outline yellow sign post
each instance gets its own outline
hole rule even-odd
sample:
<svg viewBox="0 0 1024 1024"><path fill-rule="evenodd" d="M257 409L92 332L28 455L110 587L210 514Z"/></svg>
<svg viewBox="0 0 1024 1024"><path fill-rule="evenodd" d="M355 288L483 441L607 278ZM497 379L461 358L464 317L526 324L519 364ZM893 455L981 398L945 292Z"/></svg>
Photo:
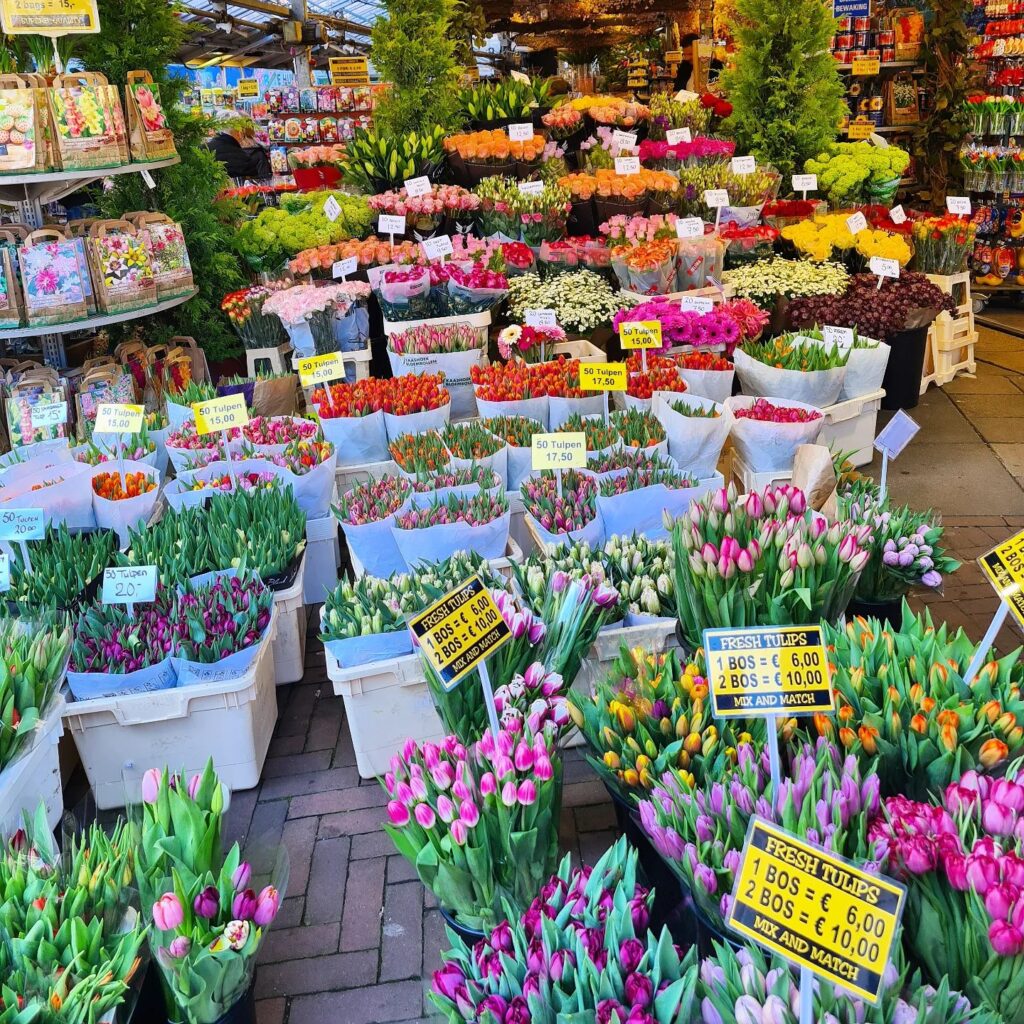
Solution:
<svg viewBox="0 0 1024 1024"><path fill-rule="evenodd" d="M620 323L619 328L620 339L623 349L639 350L662 348L662 326L660 320L650 321L624 321Z"/></svg>
<svg viewBox="0 0 1024 1024"><path fill-rule="evenodd" d="M112 433L120 435L138 433L142 429L144 410L143 405L102 403L98 407L93 433ZM124 446L123 437L118 436L118 461L122 493L127 493L127 488L124 470Z"/></svg>
<svg viewBox="0 0 1024 1024"><path fill-rule="evenodd" d="M347 57L329 57L329 70L331 85L352 87L369 85L368 57L364 56L349 56Z"/></svg>
<svg viewBox="0 0 1024 1024"><path fill-rule="evenodd" d="M257 79L241 79L238 83L236 89L238 98L243 99L253 99L260 97L260 88Z"/></svg>
<svg viewBox="0 0 1024 1024"><path fill-rule="evenodd" d="M446 691L452 691L473 668L479 668L491 730L496 737L499 727L492 688L485 660L513 638L500 610L479 576L473 576L409 621L409 626Z"/></svg>
<svg viewBox="0 0 1024 1024"><path fill-rule="evenodd" d="M890 959L905 901L905 888L887 877L870 874L850 863L796 837L755 815L749 824L727 922L727 926L801 968L801 1021L812 1021L810 1002L812 997L811 973L871 1002L878 1002L883 974Z"/></svg>
<svg viewBox="0 0 1024 1024"><path fill-rule="evenodd" d="M849 124L847 132L847 139L854 141L860 141L867 140L873 134L875 126L869 122L854 121Z"/></svg>
<svg viewBox="0 0 1024 1024"><path fill-rule="evenodd" d="M1010 612L1024 625L1024 531L1021 531L981 556L978 560L980 567L1000 598L1000 604L964 676L964 682L970 685L987 656L998 633Z"/></svg>
<svg viewBox="0 0 1024 1024"><path fill-rule="evenodd" d="M582 432L559 432L555 433L535 434L531 437L532 470L554 470L559 471L564 469L583 468L586 464L586 435Z"/></svg>
<svg viewBox="0 0 1024 1024"><path fill-rule="evenodd" d="M233 489L237 489L237 481L235 475L228 442L228 430L243 427L248 424L249 418L244 396L239 393L192 404L197 433L206 434L219 431L221 435L224 457L227 461L228 470Z"/></svg>
<svg viewBox="0 0 1024 1024"><path fill-rule="evenodd" d="M38 34L54 37L70 34L87 34L100 32L100 24L96 0L0 0L0 23L6 35Z"/></svg>
<svg viewBox="0 0 1024 1024"><path fill-rule="evenodd" d="M301 387L306 388L343 378L345 374L344 362L340 353L335 352L322 355L304 358L298 361L298 367Z"/></svg>
<svg viewBox="0 0 1024 1024"><path fill-rule="evenodd" d="M603 417L606 425L609 421L609 406L608 391L626 391L628 381L627 366L623 363L606 363L584 362L580 364L579 379L581 390L593 390L603 392Z"/></svg>

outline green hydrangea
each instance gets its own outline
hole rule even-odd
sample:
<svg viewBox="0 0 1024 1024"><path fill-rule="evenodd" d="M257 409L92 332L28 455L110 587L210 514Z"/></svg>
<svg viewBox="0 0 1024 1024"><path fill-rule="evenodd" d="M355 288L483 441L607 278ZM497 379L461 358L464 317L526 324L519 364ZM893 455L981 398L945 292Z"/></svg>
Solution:
<svg viewBox="0 0 1024 1024"><path fill-rule="evenodd" d="M866 142L832 144L826 151L805 162L804 172L818 175L819 189L827 194L830 200L837 203L865 201L869 187L880 186L901 178L909 166L910 154L897 147L878 147Z"/></svg>

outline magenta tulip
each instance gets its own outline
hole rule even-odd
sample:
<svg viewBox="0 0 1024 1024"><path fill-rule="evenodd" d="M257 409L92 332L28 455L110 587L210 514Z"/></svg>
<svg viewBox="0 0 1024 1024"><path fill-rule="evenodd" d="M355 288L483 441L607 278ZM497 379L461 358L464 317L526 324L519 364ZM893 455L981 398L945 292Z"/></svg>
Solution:
<svg viewBox="0 0 1024 1024"><path fill-rule="evenodd" d="M184 910L177 896L173 893L166 893L153 904L152 911L154 923L158 930L169 931L176 929L182 922L184 918Z"/></svg>
<svg viewBox="0 0 1024 1024"><path fill-rule="evenodd" d="M213 885L209 885L202 890L194 899L193 906L195 913L199 916L207 919L212 918L217 914L219 907L219 893L217 888Z"/></svg>
<svg viewBox="0 0 1024 1024"><path fill-rule="evenodd" d="M236 894L232 904L232 914L233 918L244 921L252 920L256 907L256 895L253 890L248 888Z"/></svg>
<svg viewBox="0 0 1024 1024"><path fill-rule="evenodd" d="M1002 956L1015 956L1024 951L1024 934L1013 925L1001 920L991 922L988 933L989 940L996 954Z"/></svg>
<svg viewBox="0 0 1024 1024"><path fill-rule="evenodd" d="M189 952L192 944L187 936L177 936L172 941L167 948L168 955L175 959L183 959Z"/></svg>
<svg viewBox="0 0 1024 1024"><path fill-rule="evenodd" d="M407 805L397 800L391 800L387 806L387 811L392 823L397 826L403 826L409 823L410 819L410 812Z"/></svg>
<svg viewBox="0 0 1024 1024"><path fill-rule="evenodd" d="M265 927L271 923L277 914L280 903L280 896L278 890L268 884L259 894L256 899L256 905L253 917L254 923L260 927Z"/></svg>
<svg viewBox="0 0 1024 1024"><path fill-rule="evenodd" d="M537 792L536 787L533 781L529 779L525 779L519 784L517 794L519 803L524 806L529 806L536 802L537 796Z"/></svg>
<svg viewBox="0 0 1024 1024"><path fill-rule="evenodd" d="M251 874L251 865L247 862L242 861L238 866L232 875L232 882L233 888L237 891L247 887Z"/></svg>
<svg viewBox="0 0 1024 1024"><path fill-rule="evenodd" d="M424 829L429 829L433 828L436 822L436 818L434 810L429 804L423 803L417 805L414 812L417 823Z"/></svg>
<svg viewBox="0 0 1024 1024"><path fill-rule="evenodd" d="M464 846L468 839L468 829L465 823L461 818L457 818L450 825L450 833L453 841L459 846Z"/></svg>

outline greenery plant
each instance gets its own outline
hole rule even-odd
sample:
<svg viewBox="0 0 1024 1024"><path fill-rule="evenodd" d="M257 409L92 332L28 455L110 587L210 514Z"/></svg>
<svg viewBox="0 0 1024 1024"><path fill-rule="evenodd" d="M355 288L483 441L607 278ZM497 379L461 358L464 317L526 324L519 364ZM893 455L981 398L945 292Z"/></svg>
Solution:
<svg viewBox="0 0 1024 1024"><path fill-rule="evenodd" d="M138 174L116 176L112 190L98 193L96 201L105 217L118 217L128 211L158 209L182 225L199 294L187 303L147 320L147 340L153 344L177 335L194 336L211 359L219 359L240 352L240 345L219 305L224 294L242 286L245 282L237 255L232 251L233 229L221 218L217 195L230 184L222 166L203 145L212 127L209 119L192 116L176 105L185 80L169 76L168 65L174 61L190 29L178 16L177 6L164 0L98 0L102 33L82 37L78 54L87 69L105 74L109 81L123 87L129 70L148 70L160 88L165 113L174 133L181 163L152 172L157 186L150 191ZM109 328L115 343L132 331L132 324Z"/></svg>
<svg viewBox="0 0 1024 1024"><path fill-rule="evenodd" d="M736 64L722 75L725 93L733 105L733 111L722 127L737 142L737 152L753 154L760 163L773 165L787 179L806 159L825 149L835 138L843 110L843 90L829 45L837 23L821 0L793 0L782 5L775 0L737 0L731 30L737 44Z"/></svg>
<svg viewBox="0 0 1024 1024"><path fill-rule="evenodd" d="M462 71L455 61L456 42L451 31L458 0L384 0L385 15L377 19L372 30L370 57L382 80L392 85L376 104L374 115L375 130L379 136L403 136L409 133L426 134L435 124L450 130L458 125L458 82Z"/></svg>

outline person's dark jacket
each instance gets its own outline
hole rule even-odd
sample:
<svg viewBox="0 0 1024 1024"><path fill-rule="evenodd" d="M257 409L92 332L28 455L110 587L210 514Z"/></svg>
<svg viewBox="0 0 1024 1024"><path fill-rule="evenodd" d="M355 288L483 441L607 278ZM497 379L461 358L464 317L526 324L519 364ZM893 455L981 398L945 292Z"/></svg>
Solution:
<svg viewBox="0 0 1024 1024"><path fill-rule="evenodd" d="M214 155L224 166L229 177L261 179L271 177L271 169L268 153L258 146L251 149L243 148L233 136L225 132L220 132L207 142L208 147Z"/></svg>

